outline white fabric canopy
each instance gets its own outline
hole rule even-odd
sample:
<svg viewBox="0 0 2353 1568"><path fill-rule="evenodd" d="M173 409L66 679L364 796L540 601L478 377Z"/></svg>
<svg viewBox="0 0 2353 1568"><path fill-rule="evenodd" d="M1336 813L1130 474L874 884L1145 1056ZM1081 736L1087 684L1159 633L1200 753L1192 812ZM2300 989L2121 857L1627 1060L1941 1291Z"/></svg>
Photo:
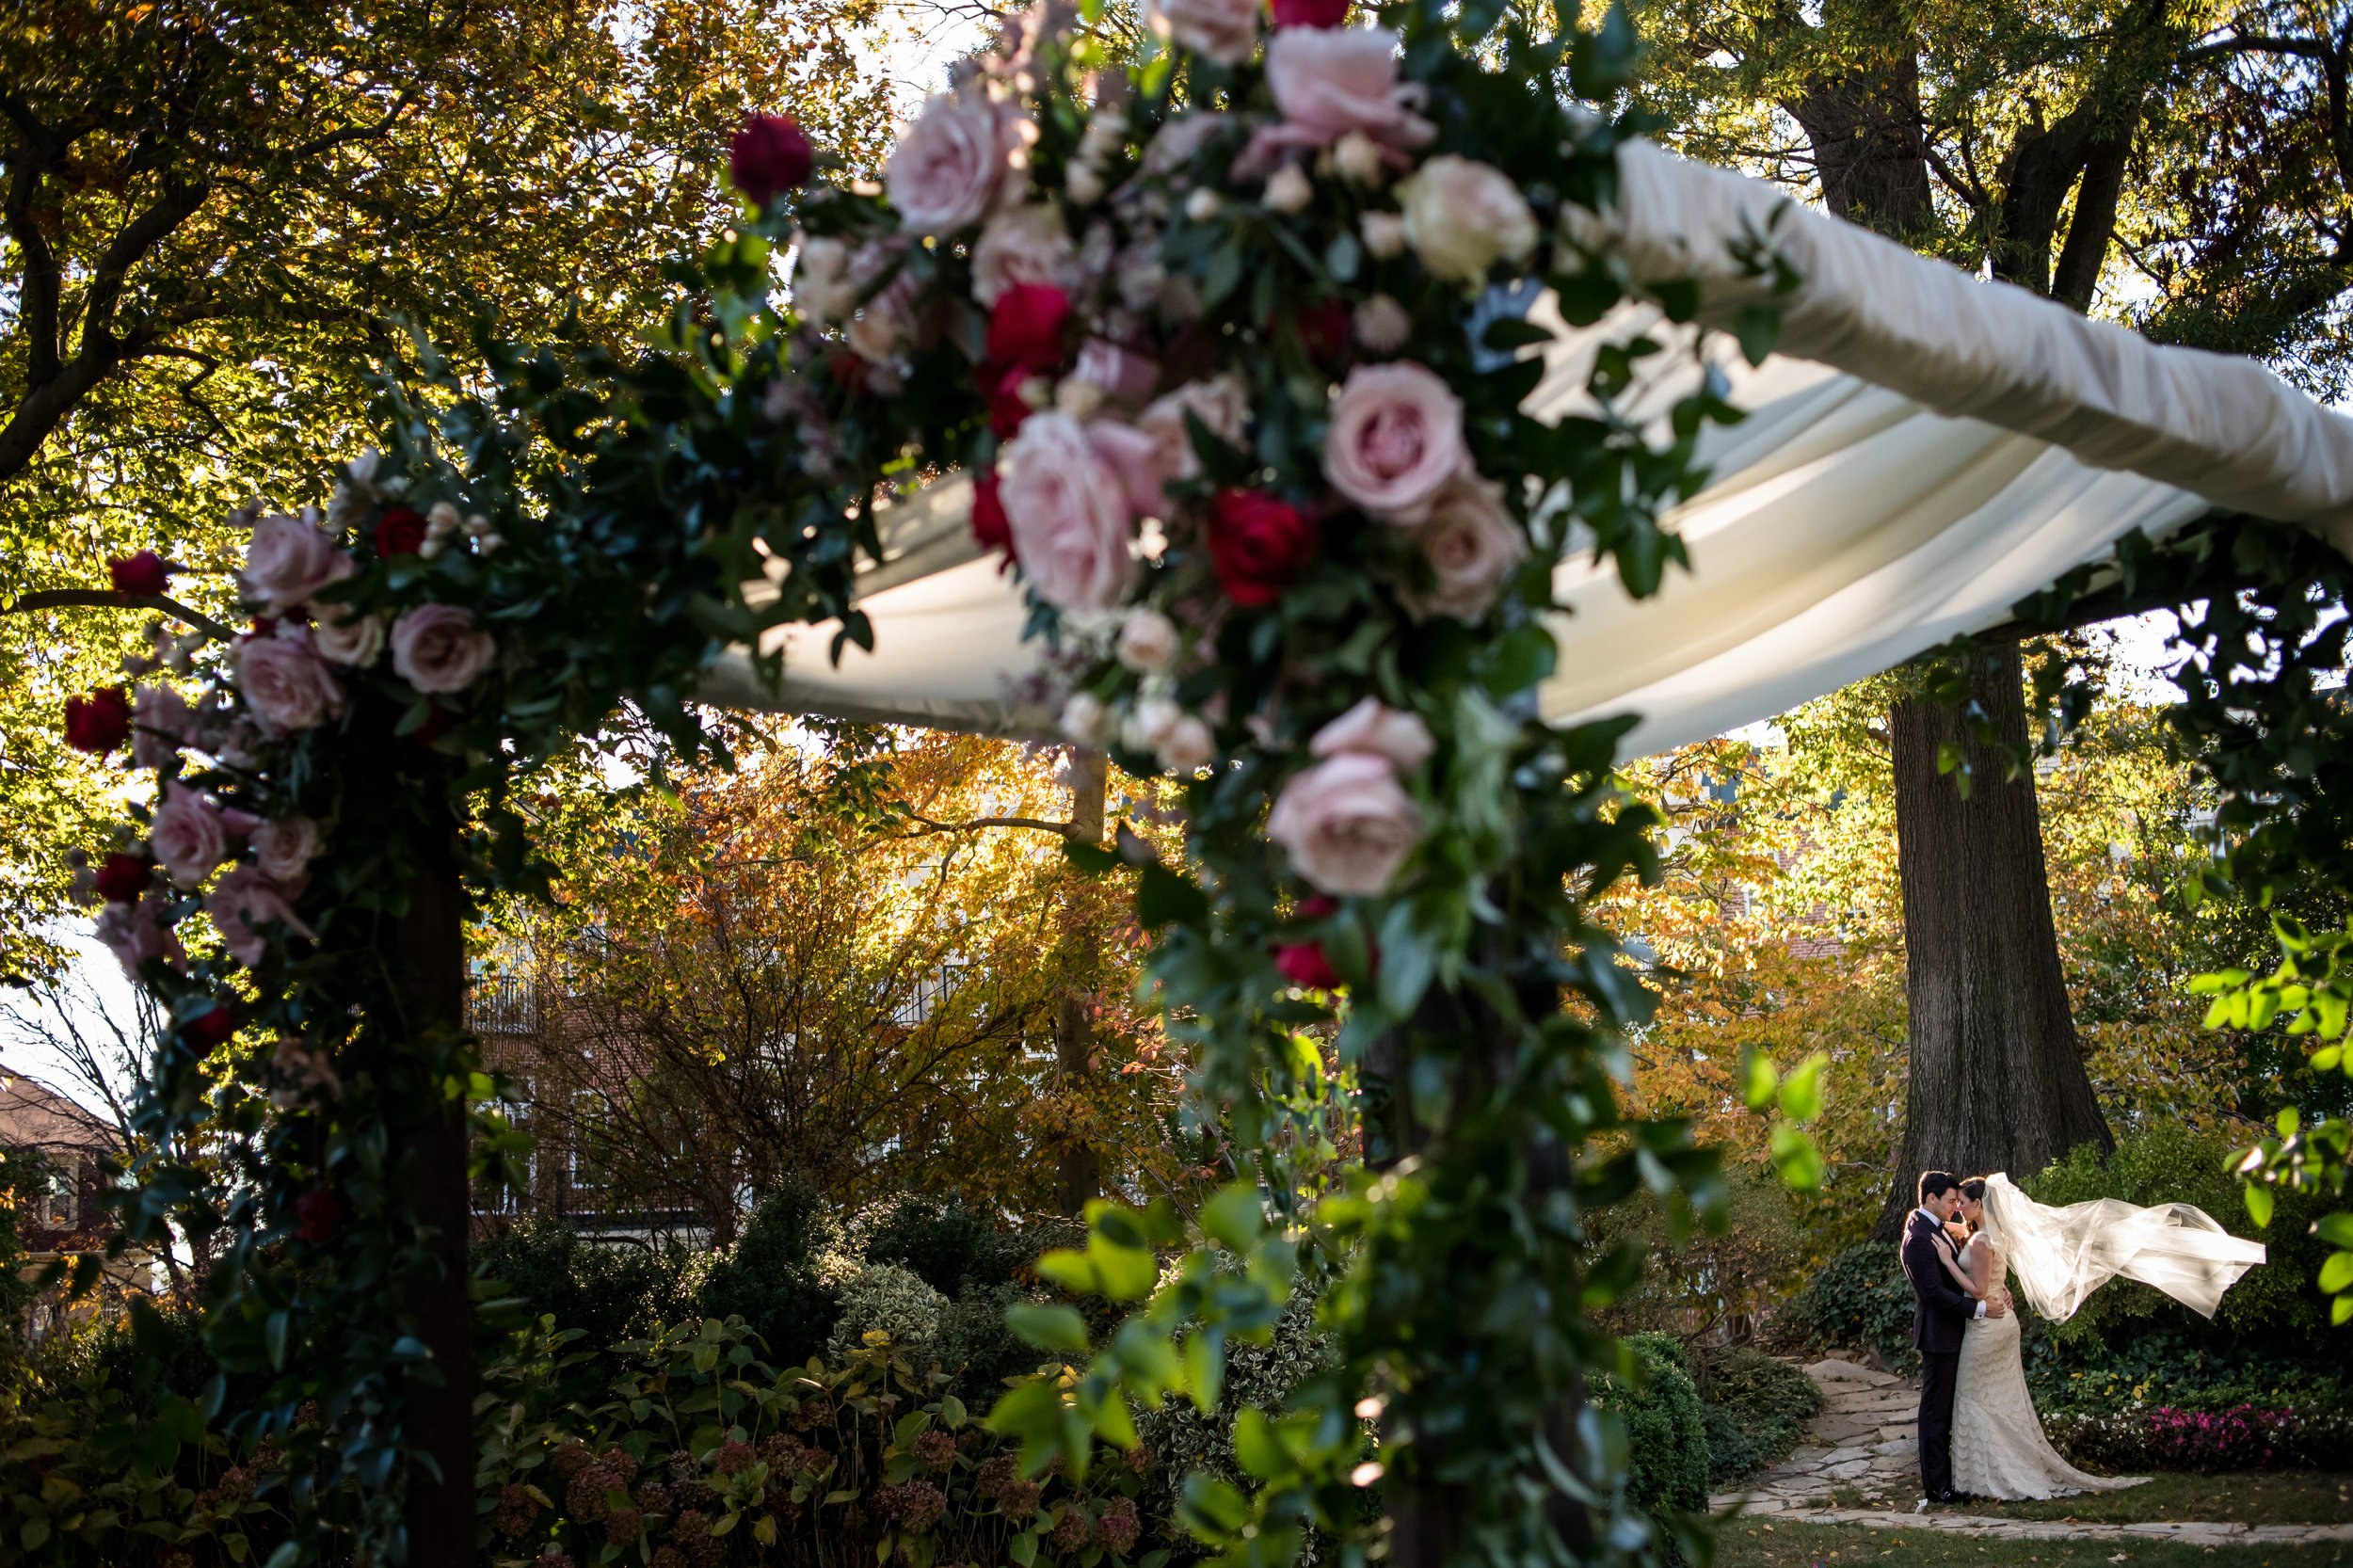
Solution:
<svg viewBox="0 0 2353 1568"><path fill-rule="evenodd" d="M1704 322L1720 326L1769 290L1735 259L1744 237L1766 237L1803 281L1784 298L1780 351L1754 369L1718 348L1744 422L1704 438L1712 482L1671 515L1693 562L1649 600L1631 600L1609 568L1577 559L1560 568L1559 672L1540 694L1545 715L1563 723L1636 712L1628 755L1662 749L1765 718L1964 633L2004 623L2013 603L2138 528L2159 536L2217 505L2303 524L2353 549L2353 425L2247 360L2155 344L2007 284L1983 282L1847 223L1799 208L1770 186L1635 142L1621 151L1622 203L1593 233L1642 280L1698 277ZM770 691L738 654L712 669L702 695L718 703L1008 734L1050 735L1038 648L1022 644L1020 593L969 540L969 484L957 478L884 515L888 564L868 574L861 603L874 623L877 649L827 664L832 627L779 629L783 686ZM1557 330L1529 413L1551 420L1578 408L1593 353L1604 342L1662 328L1655 312L1628 310L1585 330L1567 328L1546 298L1529 315ZM1634 396L1632 412L1659 416L1698 373L1687 354Z"/></svg>

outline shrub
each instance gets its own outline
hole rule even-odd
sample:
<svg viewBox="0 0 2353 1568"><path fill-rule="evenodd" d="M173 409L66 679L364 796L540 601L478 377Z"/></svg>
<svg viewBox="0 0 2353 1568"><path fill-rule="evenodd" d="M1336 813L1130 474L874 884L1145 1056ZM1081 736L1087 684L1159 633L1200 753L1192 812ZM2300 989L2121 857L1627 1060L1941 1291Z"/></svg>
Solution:
<svg viewBox="0 0 2353 1568"><path fill-rule="evenodd" d="M699 1294L700 1315L718 1319L740 1318L765 1347L767 1359L774 1365L795 1365L821 1352L841 1310L838 1293L822 1278L815 1259L836 1238L835 1226L811 1190L793 1185L768 1195L758 1205L734 1249L712 1261Z"/></svg>
<svg viewBox="0 0 2353 1568"><path fill-rule="evenodd" d="M1912 1342L1914 1300L1894 1244L1865 1241L1827 1262L1776 1315L1775 1325L1781 1336L1810 1347L1837 1346L1875 1349L1892 1364L1908 1365L1914 1357Z"/></svg>
<svg viewBox="0 0 2353 1568"><path fill-rule="evenodd" d="M1823 1399L1817 1384L1801 1370L1751 1347L1702 1350L1708 1384L1702 1414L1707 1443L1709 1485L1718 1487L1746 1477L1786 1455L1802 1433L1804 1423L1819 1407Z"/></svg>
<svg viewBox="0 0 2353 1568"><path fill-rule="evenodd" d="M552 1315L563 1327L581 1329L586 1345L597 1350L648 1333L695 1311L686 1254L676 1246L661 1253L630 1243L598 1241L554 1219L531 1219L504 1235L474 1243L470 1256L475 1272L500 1284L521 1300L532 1316Z"/></svg>
<svg viewBox="0 0 2353 1568"><path fill-rule="evenodd" d="M869 1263L898 1265L915 1273L941 1296L952 1298L1007 1284L1018 1269L1033 1261L1037 1249L1025 1246L1021 1233L999 1228L958 1200L941 1202L910 1194L877 1205L850 1239L854 1250Z"/></svg>
<svg viewBox="0 0 2353 1568"><path fill-rule="evenodd" d="M851 1274L840 1287L840 1312L825 1347L830 1359L842 1360L866 1344L866 1335L878 1332L888 1336L889 1345L904 1353L916 1366L929 1368L940 1337L947 1299L910 1270L888 1264L869 1264Z"/></svg>
<svg viewBox="0 0 2353 1568"><path fill-rule="evenodd" d="M1638 1368L1633 1382L1608 1374L1598 1381L1593 1393L1594 1405L1617 1413L1626 1424L1630 1446L1629 1504L1659 1521L1672 1514L1705 1512L1710 1464L1705 1418L1680 1341L1665 1334L1644 1333L1626 1336Z"/></svg>
<svg viewBox="0 0 2353 1568"><path fill-rule="evenodd" d="M2119 1474L2165 1470L2211 1472L2265 1468L2342 1469L2353 1455L2353 1416L2340 1411L2240 1405L2219 1411L2188 1411L2169 1406L2137 1407L2120 1411L2061 1413L2044 1416L2044 1429L2054 1445L2073 1463Z"/></svg>

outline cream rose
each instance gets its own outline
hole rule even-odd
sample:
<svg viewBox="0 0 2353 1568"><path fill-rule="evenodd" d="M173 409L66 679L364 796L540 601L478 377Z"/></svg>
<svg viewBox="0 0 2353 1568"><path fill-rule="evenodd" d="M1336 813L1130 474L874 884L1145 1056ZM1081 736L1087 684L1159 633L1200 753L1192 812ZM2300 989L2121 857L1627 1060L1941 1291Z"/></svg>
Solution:
<svg viewBox="0 0 2353 1568"><path fill-rule="evenodd" d="M1343 496L1374 516L1398 524L1418 524L1440 487L1468 467L1460 402L1439 377L1418 363L1398 362L1354 368L1331 406L1323 465L1326 477Z"/></svg>
<svg viewBox="0 0 2353 1568"><path fill-rule="evenodd" d="M1041 597L1063 610L1104 610L1116 605L1132 579L1128 501L1120 475L1100 456L1079 423L1057 410L1032 414L1006 450L999 492L1021 568Z"/></svg>
<svg viewBox="0 0 2353 1568"><path fill-rule="evenodd" d="M163 803L153 816L149 840L151 854L178 887L196 888L227 856L228 825L219 810L196 792L176 780L166 782Z"/></svg>
<svg viewBox="0 0 2353 1568"><path fill-rule="evenodd" d="M1471 285L1482 282L1490 266L1498 260L1522 261L1533 250L1538 235L1534 216L1510 178L1494 167L1449 153L1431 158L1397 187L1407 239L1426 269L1436 277Z"/></svg>
<svg viewBox="0 0 2353 1568"><path fill-rule="evenodd" d="M276 736L311 728L344 710L344 695L339 682L314 651L310 628L282 623L274 635L248 639L232 651L233 673L245 703L265 732Z"/></svg>
<svg viewBox="0 0 2353 1568"><path fill-rule="evenodd" d="M1213 434L1233 446L1243 445L1250 415L1246 388L1239 376L1230 372L1213 378L1190 382L1148 405L1138 419L1136 426L1153 439L1159 450L1158 462L1170 480L1196 478L1201 471L1184 416L1190 411Z"/></svg>
<svg viewBox="0 0 2353 1568"><path fill-rule="evenodd" d="M431 693L455 693L469 687L497 658L497 643L490 634L474 630L472 612L461 607L437 603L422 605L399 617L391 633L394 672L417 690Z"/></svg>
<svg viewBox="0 0 2353 1568"><path fill-rule="evenodd" d="M1123 665L1144 676L1162 673L1174 659L1179 643L1176 627L1166 616L1146 607L1131 611L1122 623L1116 645L1116 657Z"/></svg>
<svg viewBox="0 0 2353 1568"><path fill-rule="evenodd" d="M885 172L886 189L907 232L915 234L947 236L979 222L997 201L1016 142L1016 107L991 100L975 86L958 93L935 95L891 152Z"/></svg>
<svg viewBox="0 0 2353 1568"><path fill-rule="evenodd" d="M1419 812L1398 781L1391 764L1382 757L1353 752L1335 756L1297 775L1286 784L1268 820L1268 836L1286 850L1294 872L1321 891L1339 896L1371 896L1385 890L1421 837L1423 826Z"/></svg>
<svg viewBox="0 0 2353 1568"><path fill-rule="evenodd" d="M1424 721L1413 712L1392 709L1369 695L1321 728L1310 741L1310 753L1321 760L1351 753L1382 757L1401 772L1414 770L1429 760L1436 745Z"/></svg>
<svg viewBox="0 0 2353 1568"><path fill-rule="evenodd" d="M1527 539L1503 504L1501 486L1494 482L1458 477L1440 489L1416 538L1437 581L1433 593L1414 597L1409 607L1420 614L1443 614L1474 623L1491 609L1508 578L1529 558Z"/></svg>
<svg viewBox="0 0 2353 1568"><path fill-rule="evenodd" d="M1158 760L1170 772L1182 776L1192 775L1214 761L1217 754L1214 734L1204 720L1191 713L1181 716L1163 732L1156 753Z"/></svg>
<svg viewBox="0 0 2353 1568"><path fill-rule="evenodd" d="M1176 725L1187 715L1173 698L1163 694L1141 696L1132 705L1121 729L1121 744L1130 750L1144 753L1156 753Z"/></svg>
<svg viewBox="0 0 2353 1568"><path fill-rule="evenodd" d="M1106 705L1093 694L1081 691L1074 693L1067 698L1061 712L1059 723L1063 735L1075 745L1087 748L1099 748L1112 734L1111 713Z"/></svg>
<svg viewBox="0 0 2353 1568"><path fill-rule="evenodd" d="M320 853L324 843L323 826L313 819L298 815L269 819L256 830L251 841L259 870L278 882L293 885L305 876L310 862Z"/></svg>
<svg viewBox="0 0 2353 1568"><path fill-rule="evenodd" d="M296 916L282 888L256 868L239 867L227 873L205 901L205 909L232 956L249 968L261 963L267 945L259 929L277 921L297 935L308 937L315 934Z"/></svg>
<svg viewBox="0 0 2353 1568"><path fill-rule="evenodd" d="M1046 285L1070 292L1078 282L1077 252L1058 208L1050 203L1029 203L999 213L988 219L972 251L972 293L981 303L991 306L1006 289L1017 284Z"/></svg>
<svg viewBox="0 0 2353 1568"><path fill-rule="evenodd" d="M1260 0L1145 0L1145 22L1157 34L1228 66L1239 64L1249 56L1257 39Z"/></svg>
<svg viewBox="0 0 2353 1568"><path fill-rule="evenodd" d="M352 616L347 607L328 607L341 612L341 618L330 618L323 613L312 632L313 648L323 658L349 667L363 668L373 664L381 654L387 636L387 616L381 613Z"/></svg>
<svg viewBox="0 0 2353 1568"><path fill-rule="evenodd" d="M330 580L341 554L329 536L307 520L281 513L264 515L256 520L248 549L243 580L248 597L264 603L273 615L287 616L301 608L312 593Z"/></svg>

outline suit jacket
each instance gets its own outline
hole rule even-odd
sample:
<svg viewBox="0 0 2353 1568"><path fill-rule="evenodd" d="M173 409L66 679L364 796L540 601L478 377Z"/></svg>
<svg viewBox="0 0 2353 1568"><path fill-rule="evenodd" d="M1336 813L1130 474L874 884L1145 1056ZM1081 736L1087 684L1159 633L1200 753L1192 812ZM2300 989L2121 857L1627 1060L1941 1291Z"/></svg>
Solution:
<svg viewBox="0 0 2353 1568"><path fill-rule="evenodd" d="M1940 1227L1915 1210L1910 1217L1900 1250L1901 1262L1915 1295L1914 1347L1925 1352L1958 1352L1961 1347L1966 1323L1975 1317L1978 1304L1956 1284L1944 1267Z"/></svg>

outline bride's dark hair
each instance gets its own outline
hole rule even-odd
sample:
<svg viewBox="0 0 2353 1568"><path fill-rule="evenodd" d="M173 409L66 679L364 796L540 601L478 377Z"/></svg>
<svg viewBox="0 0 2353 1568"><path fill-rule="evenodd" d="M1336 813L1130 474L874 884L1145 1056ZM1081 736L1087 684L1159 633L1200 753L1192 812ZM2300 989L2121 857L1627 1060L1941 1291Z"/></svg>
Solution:
<svg viewBox="0 0 2353 1568"><path fill-rule="evenodd" d="M1982 1177L1971 1177L1963 1180L1959 1184L1961 1192L1971 1202L1982 1203L1987 1188L1986 1180ZM1982 1227L1982 1221L1967 1222L1969 1233L1974 1237Z"/></svg>

